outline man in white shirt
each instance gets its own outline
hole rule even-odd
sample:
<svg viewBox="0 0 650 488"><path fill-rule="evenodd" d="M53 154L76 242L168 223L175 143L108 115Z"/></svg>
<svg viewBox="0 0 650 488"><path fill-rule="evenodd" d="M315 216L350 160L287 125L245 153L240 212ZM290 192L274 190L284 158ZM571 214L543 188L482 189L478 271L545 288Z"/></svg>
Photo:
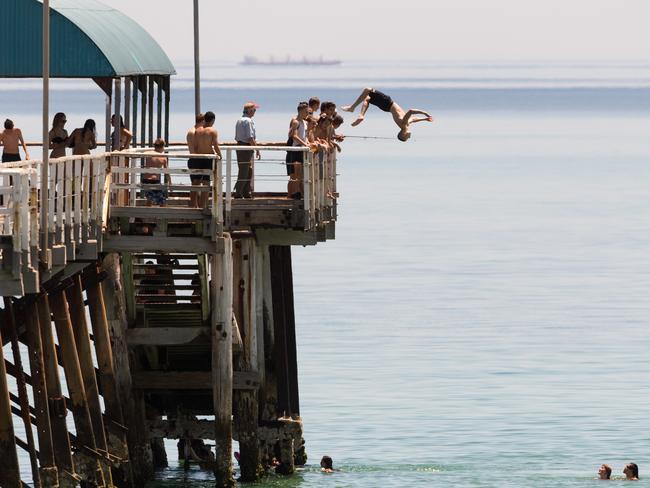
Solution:
<svg viewBox="0 0 650 488"><path fill-rule="evenodd" d="M253 150L236 150L238 166L238 178L234 188L234 198L253 198L253 154ZM236 122L235 139L238 145L247 146L256 146L256 133L253 118L259 105L253 102L248 102L244 104L242 117ZM256 158L260 159L260 152L256 150Z"/></svg>

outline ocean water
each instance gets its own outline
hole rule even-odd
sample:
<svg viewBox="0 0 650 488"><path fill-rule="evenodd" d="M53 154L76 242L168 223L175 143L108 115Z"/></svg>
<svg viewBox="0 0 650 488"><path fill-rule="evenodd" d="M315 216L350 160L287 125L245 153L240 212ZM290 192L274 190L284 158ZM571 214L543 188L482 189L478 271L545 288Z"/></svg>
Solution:
<svg viewBox="0 0 650 488"><path fill-rule="evenodd" d="M242 71L241 67L215 67L204 94L204 105L217 111L217 127L225 138L231 137L238 104L252 98L263 104L256 118L261 138L283 139L296 100L315 93L344 105L356 94L353 83L383 87L401 104L431 110L437 122L415 125L413 141L348 139L339 162L340 207L335 241L293 250L301 407L310 464L292 478L268 477L259 487L600 487L594 478L599 464L609 463L618 477L627 461L640 465L641 486L650 486L649 422L650 334L648 291L650 287L650 118L648 65L628 65L496 65L412 66L398 73L385 67L350 67L337 79L330 73L302 73ZM28 133L38 134L38 91L0 85L0 118L11 112ZM155 487L211 487L211 474L195 470L185 473L174 462L170 443L171 468L160 472ZM67 110L69 120L85 118L81 104L97 99L97 115L102 111L101 97L89 89L61 88L52 99ZM186 71L180 69L179 91L175 94L172 136L180 139L192 118ZM344 134L394 137L396 131L388 115L371 109L360 128L344 127ZM321 455L332 455L338 472L327 476L317 469ZM37 108L20 109L20 99ZM361 80L370 71L371 83Z"/></svg>

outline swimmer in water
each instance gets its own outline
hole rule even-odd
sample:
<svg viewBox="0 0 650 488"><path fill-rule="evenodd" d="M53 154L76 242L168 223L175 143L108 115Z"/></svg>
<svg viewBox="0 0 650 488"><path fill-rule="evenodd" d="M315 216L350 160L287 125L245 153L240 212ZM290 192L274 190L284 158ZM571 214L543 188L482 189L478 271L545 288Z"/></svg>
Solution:
<svg viewBox="0 0 650 488"><path fill-rule="evenodd" d="M329 456L323 456L320 463L321 469L322 472L327 473L332 473L334 472L333 465L333 461L331 457Z"/></svg>
<svg viewBox="0 0 650 488"><path fill-rule="evenodd" d="M598 472L598 479L605 480L609 480L611 477L612 469L609 465L605 464L603 464L599 467Z"/></svg>
<svg viewBox="0 0 650 488"><path fill-rule="evenodd" d="M628 463L625 467L623 471L626 477L626 480L631 480L638 481L639 479L639 472L637 464L633 463Z"/></svg>

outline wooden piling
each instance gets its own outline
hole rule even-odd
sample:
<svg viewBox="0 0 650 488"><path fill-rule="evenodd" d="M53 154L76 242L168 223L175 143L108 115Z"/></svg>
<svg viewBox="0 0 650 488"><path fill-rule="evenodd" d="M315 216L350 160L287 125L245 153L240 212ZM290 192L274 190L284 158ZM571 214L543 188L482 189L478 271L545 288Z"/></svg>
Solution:
<svg viewBox="0 0 650 488"><path fill-rule="evenodd" d="M38 436L40 468L39 472L40 486L44 488L58 488L59 484L58 475L58 470L56 466L50 422L49 405L46 382L45 370L37 304L35 300L30 299L26 305L27 309L25 313L28 334L28 345L32 386L34 401L34 409Z"/></svg>
<svg viewBox="0 0 650 488"><path fill-rule="evenodd" d="M215 487L220 488L229 488L235 486L232 462L232 395L233 379L232 356L232 299L233 295L232 240L228 234L224 234L224 253L212 255L211 262L212 343L212 365L213 399L215 418L215 434L216 456L214 472L215 476Z"/></svg>
<svg viewBox="0 0 650 488"><path fill-rule="evenodd" d="M72 279L72 285L65 291L69 306L69 313L72 325L77 354L82 374L85 394L92 425L96 448L103 454L108 455L108 448L103 419L96 374L93 362L89 333L80 274L76 274ZM113 483L109 463L101 463L105 481L110 487Z"/></svg>
<svg viewBox="0 0 650 488"><path fill-rule="evenodd" d="M257 255L255 241L251 237L234 242L233 265L235 269L233 286L236 291L234 302L243 343L242 351L236 357L237 371L258 372L258 360L256 295L256 259ZM263 471L260 460L260 448L257 430L259 416L258 393L257 389L237 390L233 393L235 427L237 432L240 450L240 456L241 482L254 482L261 478Z"/></svg>
<svg viewBox="0 0 650 488"><path fill-rule="evenodd" d="M58 363L52 328L52 320L47 293L39 294L37 302L43 354L44 367L49 408L50 424L51 428L55 461L59 471L59 484L61 488L74 488L78 484L74 469L69 436L66 423L67 411L65 399L62 393L58 369Z"/></svg>
<svg viewBox="0 0 650 488"><path fill-rule="evenodd" d="M117 388L110 334L103 292L96 266L91 266L84 280L92 328L99 373L100 384L105 406L105 415L108 420L123 426L124 418ZM109 448L112 454L125 461L120 467L115 469L113 475L114 482L119 486L133 486L133 479L131 471L131 465L128 461L129 457L126 434L122 429L114 429L109 426L107 433L107 440Z"/></svg>
<svg viewBox="0 0 650 488"><path fill-rule="evenodd" d="M4 297L5 313L5 322L8 329L14 363L16 371L15 376L20 407L20 415L23 421L28 454L30 459L31 470L34 481L38 487L40 484L40 475L38 469L38 464L30 414L30 408L26 382L19 345L19 339L16 324L16 316L12 298Z"/></svg>
<svg viewBox="0 0 650 488"><path fill-rule="evenodd" d="M15 435L13 425L11 408L7 378L7 373L3 354L1 330L0 331L0 454L0 486L4 488L22 488L20 477L20 472L15 442Z"/></svg>
<svg viewBox="0 0 650 488"><path fill-rule="evenodd" d="M107 278L101 283L112 348L117 395L121 404L124 421L124 425L128 427L127 436L129 454L134 486L139 487L144 485L153 477L153 461L151 449L146 430L144 403L142 397L142 393L133 389L128 347L126 339L126 332L128 328L128 322L126 312L126 302L122 277L119 254L111 253L104 258L102 264L102 270L106 272Z"/></svg>
<svg viewBox="0 0 650 488"><path fill-rule="evenodd" d="M84 380L78 356L68 304L65 293L57 289L51 296L50 302L54 317L54 321L59 341L68 390L71 401L70 407L73 413L79 446L77 467L77 471L86 482L93 483L100 487L105 486L105 482L101 466L91 452L96 452L96 444L91 416L88 406L84 385Z"/></svg>

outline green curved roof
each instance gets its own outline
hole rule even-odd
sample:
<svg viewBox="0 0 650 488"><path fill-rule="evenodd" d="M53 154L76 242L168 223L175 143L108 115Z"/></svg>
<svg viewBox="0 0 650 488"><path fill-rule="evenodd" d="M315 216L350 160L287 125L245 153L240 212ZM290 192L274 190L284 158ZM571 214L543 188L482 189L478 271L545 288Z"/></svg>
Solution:
<svg viewBox="0 0 650 488"><path fill-rule="evenodd" d="M68 78L109 77L147 75L171 75L176 73L172 63L159 45L143 28L131 19L113 8L94 0L50 0L50 27L51 33L50 62L51 77ZM42 0L0 0L0 44L2 51L0 58L0 77L42 77Z"/></svg>

